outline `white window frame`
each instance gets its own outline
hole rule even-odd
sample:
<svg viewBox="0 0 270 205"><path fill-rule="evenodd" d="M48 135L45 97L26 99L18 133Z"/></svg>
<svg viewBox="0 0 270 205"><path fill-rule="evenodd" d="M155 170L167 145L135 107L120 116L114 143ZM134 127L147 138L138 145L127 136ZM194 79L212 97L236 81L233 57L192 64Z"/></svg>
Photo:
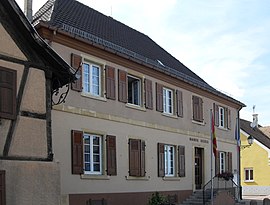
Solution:
<svg viewBox="0 0 270 205"><path fill-rule="evenodd" d="M83 92L95 96L101 96L101 81L102 83L101 71L102 69L100 65L86 61L84 61L83 64L83 69L82 73L83 73L82 77L83 87ZM95 77L94 73L93 72L94 68L98 68L98 77L97 75L98 81L98 85L95 85L93 81L93 77ZM95 93L95 89L93 89L94 86L98 86L98 93ZM85 66L89 66L89 72L86 72L86 70ZM87 75L87 79L86 77Z"/></svg>
<svg viewBox="0 0 270 205"><path fill-rule="evenodd" d="M175 167L176 163L175 160L175 148L176 150L175 146L171 145L164 145L164 154L165 160L164 158L165 168L165 176L175 176ZM168 153L170 152L170 149L172 153Z"/></svg>
<svg viewBox="0 0 270 205"><path fill-rule="evenodd" d="M128 88L128 97L127 95L128 99L128 104L131 104L137 106L141 106L142 103L141 102L142 97L141 96L142 90L141 92L142 85L142 81L141 79L131 75L128 75L127 77L128 85L127 90ZM130 86L129 80L130 78L134 79L134 80L137 84L138 85L137 92L136 94L135 92L135 88L133 82L132 84L131 93L132 91L131 96L132 94L131 99L133 101L129 102L130 98L129 92ZM138 103L136 105L135 99L135 95L137 95L138 99Z"/></svg>
<svg viewBox="0 0 270 205"><path fill-rule="evenodd" d="M173 113L173 104L174 100L173 100L174 98L173 93L174 95L173 90L167 88L163 88L163 111L164 113L172 115ZM171 94L171 98L170 99L169 94Z"/></svg>
<svg viewBox="0 0 270 205"><path fill-rule="evenodd" d="M244 181L247 182L254 182L254 172L253 168L245 168L244 171L244 177L245 177ZM251 170L252 172L252 180L251 177ZM248 176L247 177L246 172L248 172Z"/></svg>
<svg viewBox="0 0 270 205"><path fill-rule="evenodd" d="M102 175L102 136L98 135L84 134L83 147L83 156L84 170L84 174L101 175ZM94 155L93 148L95 146L99 146L99 154L98 152L99 158L99 171L94 171ZM99 140L99 145L94 145L93 141L96 136ZM90 165L90 170L86 170L86 164L89 163ZM86 146L89 146L90 153L86 152ZM88 161L86 161L86 156L87 154L91 156L89 156L90 160ZM85 140L87 138L89 138L89 143L86 143Z"/></svg>
<svg viewBox="0 0 270 205"><path fill-rule="evenodd" d="M221 152L219 153L220 161L220 173L222 173L226 172L226 153L225 152Z"/></svg>
<svg viewBox="0 0 270 205"><path fill-rule="evenodd" d="M219 127L224 128L225 128L225 111L224 107L219 106L218 108L219 110Z"/></svg>

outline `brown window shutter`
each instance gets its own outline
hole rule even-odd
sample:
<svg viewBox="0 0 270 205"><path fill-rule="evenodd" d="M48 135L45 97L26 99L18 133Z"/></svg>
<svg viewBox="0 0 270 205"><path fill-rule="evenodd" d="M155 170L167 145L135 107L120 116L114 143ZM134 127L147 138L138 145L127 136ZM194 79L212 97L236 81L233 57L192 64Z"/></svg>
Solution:
<svg viewBox="0 0 270 205"><path fill-rule="evenodd" d="M160 112L163 112L163 86L160 84L156 83L156 110Z"/></svg>
<svg viewBox="0 0 270 205"><path fill-rule="evenodd" d="M145 169L145 141L141 140L141 151L140 155L141 153L140 160L140 176L143 177L144 177L146 172Z"/></svg>
<svg viewBox="0 0 270 205"><path fill-rule="evenodd" d="M165 161L164 148L164 144L160 143L158 143L158 177L164 177L165 175Z"/></svg>
<svg viewBox="0 0 270 205"><path fill-rule="evenodd" d="M227 152L226 155L226 170L231 173L232 173L232 152Z"/></svg>
<svg viewBox="0 0 270 205"><path fill-rule="evenodd" d="M220 153L221 152L217 151L217 155L215 159L215 173L216 175L220 173Z"/></svg>
<svg viewBox="0 0 270 205"><path fill-rule="evenodd" d="M224 108L224 128L227 128L228 126L228 108Z"/></svg>
<svg viewBox="0 0 270 205"><path fill-rule="evenodd" d="M5 175L5 170L0 170L0 205L5 205L6 203L6 190Z"/></svg>
<svg viewBox="0 0 270 205"><path fill-rule="evenodd" d="M148 109L153 109L153 100L152 81L148 79L145 79L145 107Z"/></svg>
<svg viewBox="0 0 270 205"><path fill-rule="evenodd" d="M141 150L140 140L134 139L129 139L129 175L132 176L140 176L140 171L141 173L140 166L140 148Z"/></svg>
<svg viewBox="0 0 270 205"><path fill-rule="evenodd" d="M176 90L176 94L177 106L177 116L182 117L183 117L183 100L182 91L178 90Z"/></svg>
<svg viewBox="0 0 270 205"><path fill-rule="evenodd" d="M118 97L120 102L128 103L127 102L127 72L120 70L118 70Z"/></svg>
<svg viewBox="0 0 270 205"><path fill-rule="evenodd" d="M71 132L72 142L72 174L82 174L83 172L83 132L81 131L72 130Z"/></svg>
<svg viewBox="0 0 270 205"><path fill-rule="evenodd" d="M116 154L116 136L108 135L106 137L106 144L107 162L107 175L117 175L117 171Z"/></svg>
<svg viewBox="0 0 270 205"><path fill-rule="evenodd" d="M71 84L71 89L77 91L81 92L82 90L82 74L83 76L82 71L82 57L73 53L71 55L71 67L73 67L76 71L78 68L77 74L81 77L75 81L75 82Z"/></svg>
<svg viewBox="0 0 270 205"><path fill-rule="evenodd" d="M178 161L179 159L178 163L179 177L185 177L185 147L183 146L178 146Z"/></svg>
<svg viewBox="0 0 270 205"><path fill-rule="evenodd" d="M213 106L214 114L214 118L215 126L219 126L219 106L218 105L214 103Z"/></svg>
<svg viewBox="0 0 270 205"><path fill-rule="evenodd" d="M193 119L197 121L199 121L199 97L195 96L192 97L193 105Z"/></svg>
<svg viewBox="0 0 270 205"><path fill-rule="evenodd" d="M227 124L227 128L230 129L231 129L231 111L232 110L228 109L227 114L227 122L228 120Z"/></svg>
<svg viewBox="0 0 270 205"><path fill-rule="evenodd" d="M0 118L2 118L14 120L16 117L16 107L17 81L17 74L15 70L8 69L6 68L0 67Z"/></svg>
<svg viewBox="0 0 270 205"><path fill-rule="evenodd" d="M199 97L199 121L202 122L203 122L203 102L202 98Z"/></svg>
<svg viewBox="0 0 270 205"><path fill-rule="evenodd" d="M112 99L114 100L116 99L115 86L115 68L111 67L106 65L106 96L108 99Z"/></svg>

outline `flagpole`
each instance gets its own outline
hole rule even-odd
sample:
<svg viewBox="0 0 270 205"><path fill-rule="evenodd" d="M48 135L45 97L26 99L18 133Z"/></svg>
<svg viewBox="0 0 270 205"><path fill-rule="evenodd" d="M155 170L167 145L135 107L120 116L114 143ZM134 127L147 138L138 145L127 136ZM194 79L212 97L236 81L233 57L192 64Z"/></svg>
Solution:
<svg viewBox="0 0 270 205"><path fill-rule="evenodd" d="M210 126L211 140L211 144L210 142L211 146L210 152L211 160L211 205L213 205L213 137L212 128L212 124L213 116L212 109L210 109Z"/></svg>

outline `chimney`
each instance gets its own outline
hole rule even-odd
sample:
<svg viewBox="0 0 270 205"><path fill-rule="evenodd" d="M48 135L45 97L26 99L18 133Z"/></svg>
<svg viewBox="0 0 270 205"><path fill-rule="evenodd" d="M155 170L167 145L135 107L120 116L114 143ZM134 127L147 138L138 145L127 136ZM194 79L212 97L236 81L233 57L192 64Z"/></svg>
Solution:
<svg viewBox="0 0 270 205"><path fill-rule="evenodd" d="M253 117L253 122L252 123L254 127L258 127L258 114L255 114L254 112Z"/></svg>
<svg viewBox="0 0 270 205"><path fill-rule="evenodd" d="M32 0L24 0L24 12L30 23L31 21L32 23Z"/></svg>

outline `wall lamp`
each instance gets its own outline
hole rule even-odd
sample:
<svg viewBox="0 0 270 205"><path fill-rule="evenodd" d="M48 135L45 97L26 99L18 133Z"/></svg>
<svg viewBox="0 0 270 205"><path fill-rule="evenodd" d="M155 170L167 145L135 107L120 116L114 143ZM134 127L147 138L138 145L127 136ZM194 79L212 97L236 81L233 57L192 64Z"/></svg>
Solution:
<svg viewBox="0 0 270 205"><path fill-rule="evenodd" d="M248 145L241 145L241 149L244 149L251 146L253 144L254 140L255 139L251 136L250 135L247 139L248 141Z"/></svg>

